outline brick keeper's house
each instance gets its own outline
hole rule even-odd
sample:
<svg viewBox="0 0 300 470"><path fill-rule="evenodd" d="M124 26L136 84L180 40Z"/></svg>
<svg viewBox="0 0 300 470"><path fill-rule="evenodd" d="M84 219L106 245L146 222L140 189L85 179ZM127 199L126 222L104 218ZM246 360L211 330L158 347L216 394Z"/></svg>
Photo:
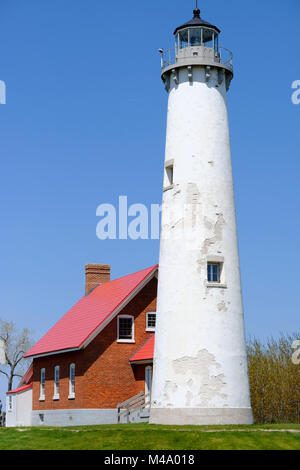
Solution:
<svg viewBox="0 0 300 470"><path fill-rule="evenodd" d="M158 265L114 280L110 280L110 266L89 264L86 268L85 294L33 347L25 356L32 358L32 365L21 381L17 389L7 393L6 426L62 425L75 425L113 423L117 423L117 405L141 392L148 394L151 390L155 323L156 317L157 279Z"/></svg>

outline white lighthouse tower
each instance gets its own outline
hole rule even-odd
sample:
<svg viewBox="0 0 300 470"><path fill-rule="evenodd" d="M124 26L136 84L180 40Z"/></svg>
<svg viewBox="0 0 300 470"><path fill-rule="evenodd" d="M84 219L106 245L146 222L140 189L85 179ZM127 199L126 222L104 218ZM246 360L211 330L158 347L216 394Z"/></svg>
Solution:
<svg viewBox="0 0 300 470"><path fill-rule="evenodd" d="M168 95L168 108L159 271L157 317L150 422L160 424L249 424L253 422L250 400L237 236L231 160L230 141L226 95L233 76L231 52L218 46L220 30L200 17L200 10L196 7L193 19L175 30L175 56L169 51L162 53L162 76Z"/></svg>

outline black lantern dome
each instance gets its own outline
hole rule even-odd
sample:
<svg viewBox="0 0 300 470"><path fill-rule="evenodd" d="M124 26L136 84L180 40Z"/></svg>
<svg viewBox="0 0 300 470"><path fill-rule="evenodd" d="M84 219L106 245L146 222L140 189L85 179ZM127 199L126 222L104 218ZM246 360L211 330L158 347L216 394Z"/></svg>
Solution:
<svg viewBox="0 0 300 470"><path fill-rule="evenodd" d="M204 20L200 17L200 10L197 8L193 11L194 15L193 19L186 23L181 26L177 27L175 31L174 30L174 35L176 35L180 30L191 27L206 27L212 29L213 29L219 34L221 31L215 26Z"/></svg>

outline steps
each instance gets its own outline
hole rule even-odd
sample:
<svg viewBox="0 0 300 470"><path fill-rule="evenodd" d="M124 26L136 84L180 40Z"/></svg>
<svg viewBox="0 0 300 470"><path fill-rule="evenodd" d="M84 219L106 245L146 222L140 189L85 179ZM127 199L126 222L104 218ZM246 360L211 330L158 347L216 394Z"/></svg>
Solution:
<svg viewBox="0 0 300 470"><path fill-rule="evenodd" d="M150 414L150 394L145 394L144 392L140 392L140 393L130 398L122 403L118 404L117 408L118 418L118 423L135 423L148 422Z"/></svg>

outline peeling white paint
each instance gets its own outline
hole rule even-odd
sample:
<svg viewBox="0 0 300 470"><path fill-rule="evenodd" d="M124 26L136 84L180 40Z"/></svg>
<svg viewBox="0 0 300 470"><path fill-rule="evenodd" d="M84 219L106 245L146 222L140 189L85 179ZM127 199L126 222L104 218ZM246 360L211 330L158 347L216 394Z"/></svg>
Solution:
<svg viewBox="0 0 300 470"><path fill-rule="evenodd" d="M172 79L169 94L165 161L174 160L173 182L175 187L163 192L161 243L160 249L156 338L155 345L155 361L152 392L152 408L179 410L204 408L223 409L251 409L250 401L244 329L238 247L232 174L230 142L225 81L216 87L218 71L212 67L209 82L205 79L205 67L193 66L193 82L191 86L185 68L178 69L178 86ZM207 286L207 258L221 255L224 261L224 288Z"/></svg>

